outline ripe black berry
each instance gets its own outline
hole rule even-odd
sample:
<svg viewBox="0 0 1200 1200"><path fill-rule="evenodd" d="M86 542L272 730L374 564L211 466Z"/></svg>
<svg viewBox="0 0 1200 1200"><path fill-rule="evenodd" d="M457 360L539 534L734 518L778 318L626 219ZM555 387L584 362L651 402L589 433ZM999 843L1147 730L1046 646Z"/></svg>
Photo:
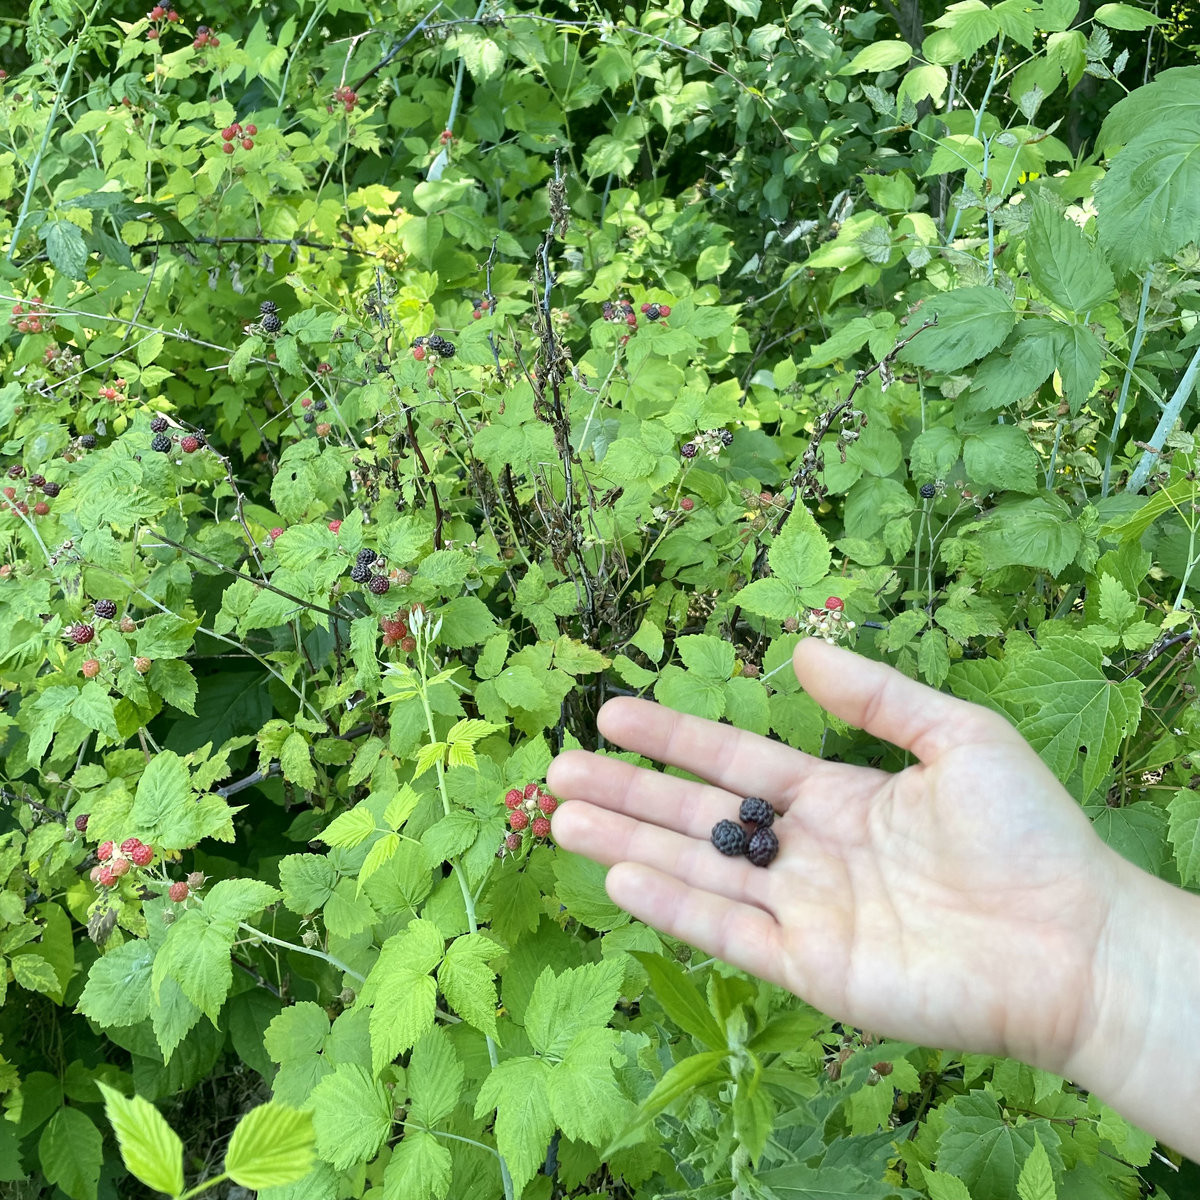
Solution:
<svg viewBox="0 0 1200 1200"><path fill-rule="evenodd" d="M776 856L779 849L778 837L772 829L763 827L757 830L751 837L745 852L747 857L755 866L766 867Z"/></svg>
<svg viewBox="0 0 1200 1200"><path fill-rule="evenodd" d="M713 828L711 834L712 843L722 854L732 857L739 856L747 851L747 836L745 830L735 822L728 820L721 820Z"/></svg>
<svg viewBox="0 0 1200 1200"><path fill-rule="evenodd" d="M697 453L697 446L693 443L689 442L682 446L680 452L685 459L693 459Z"/></svg>
<svg viewBox="0 0 1200 1200"><path fill-rule="evenodd" d="M386 576L379 575L375 575L370 578L368 586L370 591L374 594L379 595L386 594L390 588L390 582Z"/></svg>
<svg viewBox="0 0 1200 1200"><path fill-rule="evenodd" d="M429 335L426 343L429 349L433 350L438 355L445 358L451 358L455 355L456 349L453 344L437 334Z"/></svg>
<svg viewBox="0 0 1200 1200"><path fill-rule="evenodd" d="M721 442L723 446L727 447L731 445L733 440L733 433L727 430L722 429L718 430L710 431L716 435Z"/></svg>
<svg viewBox="0 0 1200 1200"><path fill-rule="evenodd" d="M374 561L377 556L374 549L363 547L358 553L355 560L360 564L370 563Z"/></svg>
<svg viewBox="0 0 1200 1200"><path fill-rule="evenodd" d="M277 312L277 306L273 301L267 300L260 303L260 312L265 315L268 314L272 314Z"/></svg>
<svg viewBox="0 0 1200 1200"><path fill-rule="evenodd" d="M116 616L117 608L115 602L110 599L101 599L96 601L93 606L96 617L103 619L111 619Z"/></svg>
<svg viewBox="0 0 1200 1200"><path fill-rule="evenodd" d="M352 580L357 583L366 583L371 579L372 575L370 568L365 563L356 563L351 569L349 573Z"/></svg>
<svg viewBox="0 0 1200 1200"><path fill-rule="evenodd" d="M34 474L29 477L28 482L31 487L39 488L43 486L46 481L44 476L40 474Z"/></svg>
<svg viewBox="0 0 1200 1200"><path fill-rule="evenodd" d="M265 333L278 333L282 327L282 323L278 315L272 312L262 314L261 326Z"/></svg>
<svg viewBox="0 0 1200 1200"><path fill-rule="evenodd" d="M767 828L773 823L776 814L767 801L758 797L748 797L742 801L739 813L740 820L747 823L756 825L760 828Z"/></svg>
<svg viewBox="0 0 1200 1200"><path fill-rule="evenodd" d="M319 399L315 401L313 406L316 411L320 412L326 410L328 406L327 402L323 399Z"/></svg>
<svg viewBox="0 0 1200 1200"><path fill-rule="evenodd" d="M61 491L61 485L53 481L47 481L42 486L43 493L48 497L53 498L59 495Z"/></svg>
<svg viewBox="0 0 1200 1200"><path fill-rule="evenodd" d="M25 467L15 464L8 469L8 476L13 479L19 479L25 475Z"/></svg>
<svg viewBox="0 0 1200 1200"><path fill-rule="evenodd" d="M163 433L159 433L152 439L151 448L154 452L165 453L170 451L172 447L172 441L170 437Z"/></svg>
<svg viewBox="0 0 1200 1200"><path fill-rule="evenodd" d="M95 448L97 440L94 434L88 433L81 436L79 440L81 447L88 450Z"/></svg>
<svg viewBox="0 0 1200 1200"><path fill-rule="evenodd" d="M926 500L934 498L936 494L936 486L932 483L926 483L920 486L919 493L921 498Z"/></svg>
<svg viewBox="0 0 1200 1200"><path fill-rule="evenodd" d="M95 633L94 627L90 624L80 623L69 627L67 632L73 641L77 644L85 644L89 643L93 640Z"/></svg>
<svg viewBox="0 0 1200 1200"><path fill-rule="evenodd" d="M86 832L88 826L90 814L84 814L79 815L75 818L74 823L75 828L80 832Z"/></svg>
<svg viewBox="0 0 1200 1200"><path fill-rule="evenodd" d="M166 418L159 416L153 418L150 422L150 428L153 433L163 433L168 429L169 424Z"/></svg>
<svg viewBox="0 0 1200 1200"><path fill-rule="evenodd" d="M303 421L310 424L315 421L315 413L310 410L306 410L303 416Z"/></svg>

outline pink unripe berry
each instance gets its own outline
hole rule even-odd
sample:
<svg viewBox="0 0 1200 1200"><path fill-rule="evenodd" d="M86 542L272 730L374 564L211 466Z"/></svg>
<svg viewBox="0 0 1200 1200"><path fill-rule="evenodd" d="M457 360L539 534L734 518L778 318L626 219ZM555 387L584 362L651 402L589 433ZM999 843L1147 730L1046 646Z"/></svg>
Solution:
<svg viewBox="0 0 1200 1200"><path fill-rule="evenodd" d="M137 837L129 838L122 842L120 849L122 854L129 855L137 848L143 844Z"/></svg>
<svg viewBox="0 0 1200 1200"><path fill-rule="evenodd" d="M836 611L842 611L844 608L844 601L840 598L836 596L832 596L826 599L825 606L826 610L833 612Z"/></svg>
<svg viewBox="0 0 1200 1200"><path fill-rule="evenodd" d="M97 856L101 862L107 861L112 856L114 848L114 843L110 840L100 844L97 849Z"/></svg>
<svg viewBox="0 0 1200 1200"><path fill-rule="evenodd" d="M418 361L423 361L426 356L426 350L424 346L415 346L412 351L414 359Z"/></svg>
<svg viewBox="0 0 1200 1200"><path fill-rule="evenodd" d="M269 534L272 539L277 539L282 536L284 529L281 527L274 527L270 529Z"/></svg>
<svg viewBox="0 0 1200 1200"><path fill-rule="evenodd" d="M247 151L254 149L254 141L248 137L242 140L242 148Z"/></svg>
<svg viewBox="0 0 1200 1200"><path fill-rule="evenodd" d="M548 817L552 815L557 809L559 801L554 797L544 793L539 799L539 807L542 814Z"/></svg>
<svg viewBox="0 0 1200 1200"><path fill-rule="evenodd" d="M115 877L120 877L126 874L130 868L130 863L127 858L115 857L111 863L108 869Z"/></svg>
<svg viewBox="0 0 1200 1200"><path fill-rule="evenodd" d="M152 847L142 844L130 853L130 858L135 865L139 867L145 867L151 864L154 857L154 851Z"/></svg>
<svg viewBox="0 0 1200 1200"><path fill-rule="evenodd" d="M176 881L169 886L168 895L171 901L178 903L185 901L188 897L189 893L189 887L186 881Z"/></svg>
<svg viewBox="0 0 1200 1200"><path fill-rule="evenodd" d="M523 790L523 798L527 800L534 799L538 794L540 789L536 783L528 783Z"/></svg>
<svg viewBox="0 0 1200 1200"><path fill-rule="evenodd" d="M329 522L328 527L333 533L337 534L340 530L343 521L335 519Z"/></svg>
<svg viewBox="0 0 1200 1200"><path fill-rule="evenodd" d="M514 831L520 832L527 828L529 824L529 815L522 809L517 809L511 812L509 819L509 824Z"/></svg>
<svg viewBox="0 0 1200 1200"><path fill-rule="evenodd" d="M546 817L537 817L532 821L531 830L535 837L542 838L547 838L551 830L551 822Z"/></svg>
<svg viewBox="0 0 1200 1200"><path fill-rule="evenodd" d="M226 142L222 144L222 152L228 155L234 154L234 145L230 142Z"/></svg>
<svg viewBox="0 0 1200 1200"><path fill-rule="evenodd" d="M659 306L660 316L666 317L670 315L671 309L670 305L660 304Z"/></svg>
<svg viewBox="0 0 1200 1200"><path fill-rule="evenodd" d="M523 800L523 794L521 790L513 788L509 790L506 794L504 801L507 808L512 810L520 806Z"/></svg>
<svg viewBox="0 0 1200 1200"><path fill-rule="evenodd" d="M691 511L695 508L695 503L693 499L689 497L682 497L679 503L680 507L683 511Z"/></svg>
<svg viewBox="0 0 1200 1200"><path fill-rule="evenodd" d="M247 136L252 137L257 134L257 127L253 124L247 124L244 130Z"/></svg>
<svg viewBox="0 0 1200 1200"><path fill-rule="evenodd" d="M118 876L110 867L100 867L96 874L98 882L105 887L111 887L116 883Z"/></svg>
<svg viewBox="0 0 1200 1200"><path fill-rule="evenodd" d="M90 814L81 814L75 818L74 823L75 829L81 832L86 832Z"/></svg>

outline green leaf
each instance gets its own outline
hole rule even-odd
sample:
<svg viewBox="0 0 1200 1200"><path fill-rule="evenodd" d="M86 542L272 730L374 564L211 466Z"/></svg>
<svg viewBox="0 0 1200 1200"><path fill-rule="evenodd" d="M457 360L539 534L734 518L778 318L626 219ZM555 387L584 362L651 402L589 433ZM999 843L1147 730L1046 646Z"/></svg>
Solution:
<svg viewBox="0 0 1200 1200"><path fill-rule="evenodd" d="M87 276L86 267L88 252L82 231L78 225L66 220L56 220L45 223L39 231L45 240L47 254L55 269L71 279L84 280Z"/></svg>
<svg viewBox="0 0 1200 1200"><path fill-rule="evenodd" d="M868 71L876 73L893 69L907 63L913 56L912 47L907 43L899 40L876 42L858 52L848 65L842 68L838 73L851 75Z"/></svg>
<svg viewBox="0 0 1200 1200"><path fill-rule="evenodd" d="M1068 506L1056 496L1043 495L1032 499L999 504L982 520L968 527L983 555L983 561L989 570L1018 565L1045 570L1055 577L1073 561L1082 544L1082 533Z"/></svg>
<svg viewBox="0 0 1200 1200"><path fill-rule="evenodd" d="M999 289L978 286L958 289L927 299L917 315L924 320L937 314L938 326L926 330L901 351L901 357L921 367L938 371L956 371L980 359L1003 342L1015 324L1016 315L1008 298Z"/></svg>
<svg viewBox="0 0 1200 1200"><path fill-rule="evenodd" d="M633 955L647 971L656 996L667 1014L675 1023L710 1049L726 1048L727 1042L724 1032L696 987L678 964L662 956L633 950Z"/></svg>
<svg viewBox="0 0 1200 1200"><path fill-rule="evenodd" d="M27 990L49 995L58 991L58 980L53 968L44 958L36 954L21 954L11 958L9 963L15 982Z"/></svg>
<svg viewBox="0 0 1200 1200"><path fill-rule="evenodd" d="M619 960L607 959L597 963L589 963L557 973L547 966L538 977L525 1016L526 1031L534 1048L541 1054L560 1057L577 1034L589 1028L607 1026L621 992L624 970Z"/></svg>
<svg viewBox="0 0 1200 1200"><path fill-rule="evenodd" d="M1077 224L1055 210L1047 200L1035 203L1028 235L1026 258L1033 283L1056 304L1082 315L1109 298L1115 289L1115 280L1100 252L1093 247Z"/></svg>
<svg viewBox="0 0 1200 1200"><path fill-rule="evenodd" d="M1100 6L1093 15L1094 20L1112 29L1128 31L1137 31L1163 24L1164 19L1135 6L1121 3L1107 3Z"/></svg>
<svg viewBox="0 0 1200 1200"><path fill-rule="evenodd" d="M96 1081L105 1101L105 1113L115 1133L123 1162L130 1172L149 1188L175 1196L183 1191L183 1146L181 1140L154 1106L140 1096L128 1098L104 1083Z"/></svg>
<svg viewBox="0 0 1200 1200"><path fill-rule="evenodd" d="M602 1153L606 1159L618 1149L631 1143L638 1130L682 1096L688 1095L715 1079L728 1077L728 1051L716 1050L690 1056L670 1068L662 1077L639 1107L638 1112L621 1133Z"/></svg>
<svg viewBox="0 0 1200 1200"><path fill-rule="evenodd" d="M661 672L654 686L654 700L668 708L713 720L719 719L725 712L725 698L722 684L688 672L673 664L668 664Z"/></svg>
<svg viewBox="0 0 1200 1200"><path fill-rule="evenodd" d="M804 505L796 505L768 551L768 561L774 576L797 588L810 586L820 581L828 574L831 558L831 549L828 541L812 515Z"/></svg>
<svg viewBox="0 0 1200 1200"><path fill-rule="evenodd" d="M1056 1200L1057 1195L1051 1164L1044 1145L1040 1141L1036 1141L1024 1163L1017 1181L1016 1189L1019 1200Z"/></svg>
<svg viewBox="0 0 1200 1200"><path fill-rule="evenodd" d="M1014 424L988 426L966 438L963 448L964 464L969 477L981 491L1006 490L1028 493L1035 493L1038 487L1037 478L1040 460L1026 432Z"/></svg>
<svg viewBox="0 0 1200 1200"><path fill-rule="evenodd" d="M149 943L143 939L132 939L96 960L89 969L86 983L79 999L79 1010L97 1024L109 1027L125 1027L137 1024L149 1018L151 1007L151 973L154 955Z"/></svg>
<svg viewBox="0 0 1200 1200"><path fill-rule="evenodd" d="M303 1179L313 1168L315 1138L312 1114L270 1102L252 1109L241 1118L234 1130L225 1158L225 1171L234 1182L245 1188L258 1189L289 1184Z"/></svg>
<svg viewBox="0 0 1200 1200"><path fill-rule="evenodd" d="M455 1109L461 1097L464 1079L464 1068L444 1028L435 1027L422 1036L414 1045L406 1075L410 1099L409 1120L431 1129L449 1116Z"/></svg>
<svg viewBox="0 0 1200 1200"><path fill-rule="evenodd" d="M563 1058L550 1074L549 1090L552 1112L565 1137L600 1147L605 1145L630 1118L634 1107L618 1088L614 1078L613 1067L624 1060L617 1044L617 1034L610 1030L589 1030L576 1037Z"/></svg>
<svg viewBox="0 0 1200 1200"><path fill-rule="evenodd" d="M502 953L501 948L481 934L459 936L451 944L437 972L438 983L452 1009L468 1023L485 1033L495 1037L497 997L494 969L487 965L489 960Z"/></svg>
<svg viewBox="0 0 1200 1200"><path fill-rule="evenodd" d="M487 1075L480 1088L475 1109L476 1119L492 1110L496 1110L495 1133L497 1145L509 1168L517 1196L521 1195L545 1159L546 1148L556 1127L550 1104L549 1089L550 1064L540 1059L524 1057L503 1061Z"/></svg>
<svg viewBox="0 0 1200 1200"><path fill-rule="evenodd" d="M331 896L336 879L334 869L326 857L310 854L288 855L279 863L279 877L285 905L294 912L303 915L319 911Z"/></svg>
<svg viewBox="0 0 1200 1200"><path fill-rule="evenodd" d="M344 1170L373 1158L383 1144L392 1127L393 1102L383 1084L362 1067L352 1063L342 1063L315 1086L310 1098L317 1153L335 1169Z"/></svg>
<svg viewBox="0 0 1200 1200"><path fill-rule="evenodd" d="M38 1142L38 1155L42 1170L48 1182L56 1186L74 1200L96 1200L103 1157L103 1137L91 1119L76 1107L62 1107L55 1112L44 1128Z"/></svg>
<svg viewBox="0 0 1200 1200"><path fill-rule="evenodd" d="M1166 806L1169 816L1168 837L1173 849L1182 884L1188 888L1200 880L1200 795L1189 789L1179 789Z"/></svg>
<svg viewBox="0 0 1200 1200"><path fill-rule="evenodd" d="M433 1135L418 1129L409 1128L393 1151L383 1174L382 1200L443 1200L448 1195L452 1179L453 1161L449 1150Z"/></svg>
<svg viewBox="0 0 1200 1200"><path fill-rule="evenodd" d="M722 683L731 678L735 663L735 651L733 645L727 641L711 635L698 634L681 636L675 641L676 648L688 671L702 679Z"/></svg>

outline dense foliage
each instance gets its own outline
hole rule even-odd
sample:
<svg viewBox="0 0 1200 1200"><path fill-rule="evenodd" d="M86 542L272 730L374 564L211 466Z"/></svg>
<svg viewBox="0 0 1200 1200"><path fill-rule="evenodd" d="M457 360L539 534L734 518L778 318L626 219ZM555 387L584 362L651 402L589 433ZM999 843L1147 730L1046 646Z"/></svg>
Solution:
<svg viewBox="0 0 1200 1200"><path fill-rule="evenodd" d="M1174 884L1200 884L1195 576L1200 554L1193 385L1200 367L1200 68L1187 65L1189 30L1133 5L1024 0L867 10L743 0L475 9L345 0L181 10L39 0L0 27L0 245L4 246L0 620L4 804L0 809L0 1187L13 1197L247 1196L272 1200L839 1195L987 1200L1177 1195L1170 1153L1069 1082L1011 1061L878 1040L632 921L606 898L601 868L553 846L545 768L561 747L596 747L595 712L608 696L633 693L848 761L903 766L897 752L828 717L797 686L788 663L798 637L827 636L1009 714L1120 852Z"/></svg>

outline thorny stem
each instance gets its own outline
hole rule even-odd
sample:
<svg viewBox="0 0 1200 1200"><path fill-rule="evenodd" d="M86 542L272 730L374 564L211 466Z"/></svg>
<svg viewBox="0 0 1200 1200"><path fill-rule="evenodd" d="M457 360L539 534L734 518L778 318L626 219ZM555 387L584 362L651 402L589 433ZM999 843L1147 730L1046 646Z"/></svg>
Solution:
<svg viewBox="0 0 1200 1200"><path fill-rule="evenodd" d="M1148 302L1153 276L1153 267L1147 269L1143 282L1137 321L1129 357L1124 374L1103 471L1101 489L1101 498L1107 497L1109 492L1112 463L1133 375L1134 367L1143 343Z"/></svg>
<svg viewBox="0 0 1200 1200"><path fill-rule="evenodd" d="M365 982L365 977L335 957L324 951L276 938L244 922L239 921L238 927L257 940L263 941L283 949L296 952L323 960L360 983ZM247 944L246 942L238 942L234 945Z"/></svg>

